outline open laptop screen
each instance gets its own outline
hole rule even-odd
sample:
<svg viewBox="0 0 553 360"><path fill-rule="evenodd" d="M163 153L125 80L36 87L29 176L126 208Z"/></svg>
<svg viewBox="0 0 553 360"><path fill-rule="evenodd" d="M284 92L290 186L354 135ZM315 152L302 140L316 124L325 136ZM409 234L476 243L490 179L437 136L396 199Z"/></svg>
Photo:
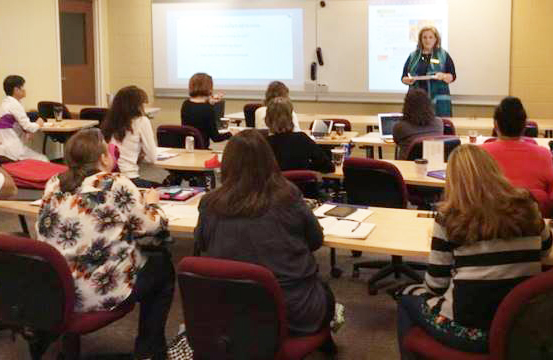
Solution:
<svg viewBox="0 0 553 360"><path fill-rule="evenodd" d="M331 120L315 120L312 127L312 135L316 137L323 137L329 134L330 134L333 125L333 121Z"/></svg>
<svg viewBox="0 0 553 360"><path fill-rule="evenodd" d="M393 137L393 128L396 123L401 120L403 115L400 113L390 113L388 114L378 114L379 122L380 136L385 137Z"/></svg>

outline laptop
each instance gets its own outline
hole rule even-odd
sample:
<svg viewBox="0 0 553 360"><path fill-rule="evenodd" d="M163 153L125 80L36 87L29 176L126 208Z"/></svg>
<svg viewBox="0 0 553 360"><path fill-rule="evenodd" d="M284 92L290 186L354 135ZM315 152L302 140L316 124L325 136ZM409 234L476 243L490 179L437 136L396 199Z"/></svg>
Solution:
<svg viewBox="0 0 553 360"><path fill-rule="evenodd" d="M395 124L402 119L403 115L402 113L383 113L378 115L379 127L380 137L384 140L393 141L393 129Z"/></svg>
<svg viewBox="0 0 553 360"><path fill-rule="evenodd" d="M312 127L311 132L312 135L316 138L322 138L330 134L333 126L333 121L331 120L315 120Z"/></svg>

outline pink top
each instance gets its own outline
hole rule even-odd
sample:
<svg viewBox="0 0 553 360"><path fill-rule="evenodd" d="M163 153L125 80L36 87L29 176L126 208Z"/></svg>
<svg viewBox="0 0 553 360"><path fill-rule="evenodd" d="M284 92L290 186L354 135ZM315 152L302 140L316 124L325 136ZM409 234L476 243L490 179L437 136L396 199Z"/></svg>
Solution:
<svg viewBox="0 0 553 360"><path fill-rule="evenodd" d="M481 145L497 162L504 174L511 182L515 186L530 190L533 195L539 203L543 216L548 217L552 205L553 183L553 164L552 155L547 149L531 143L519 140L499 140Z"/></svg>

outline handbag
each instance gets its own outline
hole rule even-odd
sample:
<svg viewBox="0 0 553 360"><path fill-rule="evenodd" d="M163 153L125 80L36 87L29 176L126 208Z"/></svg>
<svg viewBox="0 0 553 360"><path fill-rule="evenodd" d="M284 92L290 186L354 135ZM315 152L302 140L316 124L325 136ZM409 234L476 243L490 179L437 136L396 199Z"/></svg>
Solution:
<svg viewBox="0 0 553 360"><path fill-rule="evenodd" d="M175 338L170 341L167 348L166 359L169 360L193 360L193 351L188 341L185 330L178 334Z"/></svg>

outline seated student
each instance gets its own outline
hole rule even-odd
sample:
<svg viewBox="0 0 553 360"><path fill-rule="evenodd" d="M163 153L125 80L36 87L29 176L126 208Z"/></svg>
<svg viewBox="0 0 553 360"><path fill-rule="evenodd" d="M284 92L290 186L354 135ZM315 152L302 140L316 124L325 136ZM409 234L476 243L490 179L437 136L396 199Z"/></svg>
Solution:
<svg viewBox="0 0 553 360"><path fill-rule="evenodd" d="M277 97L270 101L267 108L266 119L266 123L270 132L269 141L281 170L299 170L304 169L318 171L324 173L330 173L335 171L335 167L331 160L321 148L309 136L302 132L293 132L293 126L292 118L293 106L291 102L288 98Z"/></svg>
<svg viewBox="0 0 553 360"><path fill-rule="evenodd" d="M213 98L213 81L210 75L203 73L197 73L192 76L189 81L189 98L183 102L181 109L181 119L182 125L186 125L194 127L202 132L204 142L208 147L210 139L216 142L220 142L226 140L232 136L230 132L219 134L217 123L216 115L211 102L218 98Z"/></svg>
<svg viewBox="0 0 553 360"><path fill-rule="evenodd" d="M199 219L195 231L195 250L208 256L258 264L272 270L284 292L290 330L295 334L311 334L329 324L334 312L334 298L330 288L318 277L318 267L312 252L321 247L324 235L317 219L306 205L299 190L282 176L272 152L263 135L256 130L245 130L232 138L225 148L221 168L222 184L220 188L205 195L199 205Z"/></svg>
<svg viewBox="0 0 553 360"><path fill-rule="evenodd" d="M443 121L439 118L435 117L433 107L427 94L423 89L414 88L409 90L405 97L403 107L403 116L402 120L396 123L393 129L393 138L399 149L399 154L398 159L403 160L407 158L409 145L418 137L422 136L443 135Z"/></svg>
<svg viewBox="0 0 553 360"><path fill-rule="evenodd" d="M129 178L137 187L146 188L154 187L159 184L140 178L138 162L142 160L147 163L155 163L157 154L157 146L150 119L145 115L143 106L148 100L147 94L141 89L135 86L129 86L119 90L113 99L111 107L105 119L102 124L102 130L107 142L116 145L119 149L119 154L118 164L120 172Z"/></svg>
<svg viewBox="0 0 553 360"><path fill-rule="evenodd" d="M255 112L255 128L260 129L267 129L265 118L266 118L267 107L270 101L276 97L289 98L289 90L287 86L283 83L279 81L274 81L269 84L265 94L264 106L259 108ZM300 132L301 130L297 116L295 112L292 112L292 121L294 126L293 131L296 132Z"/></svg>
<svg viewBox="0 0 553 360"><path fill-rule="evenodd" d="M437 340L448 346L467 352L486 352L488 345L488 333L496 310L504 297L518 284L541 271L541 259L547 256L551 249L551 232L541 216L537 204L527 190L513 187L503 175L494 160L481 147L466 144L453 151L448 162L444 198L438 209L434 225L427 271L424 284L405 287L399 299L398 312L398 340L401 347L403 337L412 326L419 326ZM402 359L409 359L413 356L402 350Z"/></svg>
<svg viewBox="0 0 553 360"><path fill-rule="evenodd" d="M494 112L494 124L497 130L499 137L497 141L483 144L482 146L497 162L501 170L514 186L521 187L529 190L539 203L543 215L549 218L551 209L553 192L553 164L551 154L548 150L537 145L522 141L521 137L524 131L526 122L526 113L520 99L513 97L505 97Z"/></svg>
<svg viewBox="0 0 553 360"><path fill-rule="evenodd" d="M5 78L3 85L6 96L0 105L0 155L4 156L12 160L16 160L33 159L48 162L48 158L44 155L37 152L31 149L24 144L22 138L29 138L29 135L39 130L43 126L44 122L40 117L35 123L31 122L20 100L26 96L25 81L23 77L16 75L10 75Z"/></svg>
<svg viewBox="0 0 553 360"><path fill-rule="evenodd" d="M69 168L67 172L51 178L46 187L36 225L37 240L46 242L54 247L66 258L74 280L76 295L75 311L82 312L111 310L123 303L140 302L139 326L134 355L136 359L165 359L166 342L164 334L166 321L173 297L175 276L169 252L162 248L157 254L145 257L136 241L148 239L167 232L167 219L158 205L159 195L155 190L151 189L142 194L128 178L118 173L110 173L114 163L99 129L88 129L80 131L71 137L65 147L65 159Z"/></svg>

